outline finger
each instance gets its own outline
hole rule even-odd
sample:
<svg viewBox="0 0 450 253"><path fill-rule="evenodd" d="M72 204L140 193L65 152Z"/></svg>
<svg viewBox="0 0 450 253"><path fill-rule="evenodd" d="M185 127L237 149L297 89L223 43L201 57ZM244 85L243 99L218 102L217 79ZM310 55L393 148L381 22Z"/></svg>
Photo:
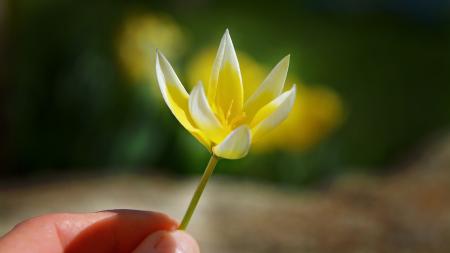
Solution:
<svg viewBox="0 0 450 253"><path fill-rule="evenodd" d="M0 239L0 252L5 253L25 253L29 252L38 253L53 253L88 252L108 253L112 252L125 253L131 252L138 244L150 234L156 231L163 230L175 230L177 223L165 215L160 213L129 210L113 210L94 213L80 214L62 213L64 214L51 214L33 218L18 225L11 231Z"/></svg>
<svg viewBox="0 0 450 253"><path fill-rule="evenodd" d="M160 231L150 235L139 245L133 253L200 253L199 247L196 241L188 234L182 231Z"/></svg>

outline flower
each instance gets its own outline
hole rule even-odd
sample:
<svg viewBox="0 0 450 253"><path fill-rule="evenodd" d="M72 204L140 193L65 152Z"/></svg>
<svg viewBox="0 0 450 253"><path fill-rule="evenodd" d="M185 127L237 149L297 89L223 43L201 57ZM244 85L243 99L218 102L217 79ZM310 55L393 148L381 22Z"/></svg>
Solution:
<svg viewBox="0 0 450 253"><path fill-rule="evenodd" d="M186 91L169 62L161 52L157 51L156 64L156 75L163 98L170 109L179 122L211 152L218 157L229 159L238 159L247 155L252 142L259 139L286 119L295 101L296 89L295 85L289 90L282 93L287 74L289 63L289 55L283 58L273 69L261 84L248 98L244 99L246 90L243 84L239 64L229 32L226 30L222 38L212 69L209 81L205 88L201 81L194 87L189 95Z"/></svg>
<svg viewBox="0 0 450 253"><path fill-rule="evenodd" d="M343 122L345 115L342 99L335 91L328 87L323 85L312 85L300 84L296 81L297 98L290 113L288 118L284 121L272 131L252 144L252 148L255 152L260 153L270 152L274 150L279 150L297 152L303 152L311 149L315 147ZM239 59L240 67L246 71L242 75L242 79L246 86L246 90L255 90L264 78L267 68L259 63L253 58L245 52L239 51L237 53ZM211 70L211 62L214 62L215 52L211 49L206 49L201 51L195 55L189 63L187 69L187 75L189 80L189 84L193 84L198 80L208 80ZM287 81L292 80L299 80L291 74Z"/></svg>

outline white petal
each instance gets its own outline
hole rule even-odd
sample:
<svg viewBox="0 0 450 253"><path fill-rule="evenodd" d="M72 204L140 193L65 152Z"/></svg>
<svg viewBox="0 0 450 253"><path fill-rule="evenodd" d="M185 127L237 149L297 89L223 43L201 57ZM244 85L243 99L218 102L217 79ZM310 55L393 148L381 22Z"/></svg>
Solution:
<svg viewBox="0 0 450 253"><path fill-rule="evenodd" d="M222 158L231 159L239 159L247 155L251 145L251 134L250 129L244 125L239 127L234 130L219 144L213 148L213 153L217 156Z"/></svg>
<svg viewBox="0 0 450 253"><path fill-rule="evenodd" d="M290 55L287 55L276 65L254 93L249 97L245 104L245 110L247 114L253 116L260 108L279 96L283 89L284 85L286 79L289 66Z"/></svg>
<svg viewBox="0 0 450 253"><path fill-rule="evenodd" d="M233 43L230 35L228 29L227 29L224 35L225 39L225 46L223 56L222 67L226 62L230 62L234 69L238 72L241 81L242 83L242 77L240 72L240 68L238 60Z"/></svg>
<svg viewBox="0 0 450 253"><path fill-rule="evenodd" d="M181 83L172 67L168 61L163 54L157 51L156 64L156 74L158 83L164 100L171 111L180 123L192 134L206 147L210 149L211 144L209 140L194 126L189 114L188 102L189 96L185 89Z"/></svg>
<svg viewBox="0 0 450 253"><path fill-rule="evenodd" d="M213 112L207 100L203 86L203 85L200 81L199 84L193 89L189 98L189 110L192 118L195 123L206 135L210 139L217 143L225 137L226 133L221 124Z"/></svg>
<svg viewBox="0 0 450 253"><path fill-rule="evenodd" d="M237 100L243 100L243 96L242 77L238 60L228 29L227 29L224 34L221 40L219 48L213 65L209 83L207 89L207 93L209 101L214 102L219 91L218 89L225 87L217 87L219 82L219 78L228 78L226 77L220 77L221 72L225 66L229 63L231 67L233 73L237 78L237 83L229 84L231 86L238 86L236 87L230 87L235 95ZM243 103L243 101L235 101L235 103Z"/></svg>
<svg viewBox="0 0 450 253"><path fill-rule="evenodd" d="M296 86L294 85L290 90L285 92L279 96L271 102L259 110L256 114L251 123L252 131L252 135L254 139L256 139L267 133L278 125L285 119L286 119L294 104L296 95Z"/></svg>
<svg viewBox="0 0 450 253"><path fill-rule="evenodd" d="M156 62L156 71L158 83L164 99L165 99L166 103L168 102L168 92L173 89L181 95L187 99L189 95L180 81L172 67L166 58L162 53L157 50L156 55L157 53Z"/></svg>
<svg viewBox="0 0 450 253"><path fill-rule="evenodd" d="M226 39L226 34L228 34L228 29L227 29L221 40L216 56L216 57L213 63L211 74L208 86L207 87L208 97L214 98L213 97L215 96L215 92L218 80L220 70L223 60L224 54L227 38Z"/></svg>

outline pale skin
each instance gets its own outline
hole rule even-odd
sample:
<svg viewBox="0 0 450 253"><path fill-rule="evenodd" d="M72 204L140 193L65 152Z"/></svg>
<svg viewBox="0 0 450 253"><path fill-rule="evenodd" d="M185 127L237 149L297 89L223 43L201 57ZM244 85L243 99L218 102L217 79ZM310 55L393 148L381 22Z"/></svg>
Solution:
<svg viewBox="0 0 450 253"><path fill-rule="evenodd" d="M161 213L132 210L112 210L92 213L61 213L49 214L29 219L18 224L9 232L0 238L0 252L5 253L69 253L73 252L94 253L200 253L197 242L186 232L177 230L178 223L166 215Z"/></svg>

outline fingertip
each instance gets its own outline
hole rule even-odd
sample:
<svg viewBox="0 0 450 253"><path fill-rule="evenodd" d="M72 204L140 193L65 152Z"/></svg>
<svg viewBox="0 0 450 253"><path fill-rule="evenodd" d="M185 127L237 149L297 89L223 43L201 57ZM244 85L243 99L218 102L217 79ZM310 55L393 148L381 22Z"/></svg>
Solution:
<svg viewBox="0 0 450 253"><path fill-rule="evenodd" d="M151 211L147 211L127 209L114 209L110 210L103 210L96 213L112 214L124 218L128 220L137 220L138 222L145 221L150 221L153 223L158 224L158 226L163 226L158 230L175 230L179 225L177 221L171 217L166 214L159 212Z"/></svg>
<svg viewBox="0 0 450 253"><path fill-rule="evenodd" d="M140 245L132 253L200 253L199 247L195 239L185 232L183 231L177 230L175 231L159 231L152 234L142 241Z"/></svg>
<svg viewBox="0 0 450 253"><path fill-rule="evenodd" d="M199 253L200 251L197 241L189 234L184 231L178 230L174 230L176 231L171 232L172 235L178 243L180 245L185 247L185 251L181 251L183 252L194 253Z"/></svg>

